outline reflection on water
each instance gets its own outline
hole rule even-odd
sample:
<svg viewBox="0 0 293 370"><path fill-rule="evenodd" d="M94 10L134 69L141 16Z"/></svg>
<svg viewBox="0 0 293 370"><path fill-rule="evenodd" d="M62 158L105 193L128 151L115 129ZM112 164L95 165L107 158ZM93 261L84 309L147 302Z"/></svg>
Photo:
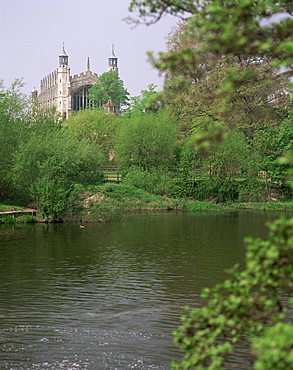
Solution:
<svg viewBox="0 0 293 370"><path fill-rule="evenodd" d="M106 224L88 224L81 230L77 224L0 226L0 369L141 369L169 369L171 360L180 359L180 353L172 343L172 331L178 326L183 305L200 306L199 294L202 288L222 281L226 276L224 271L237 262L242 263L244 258L243 238L248 235L266 237L265 223L269 215L254 213L200 214L171 213L134 214L125 221Z"/></svg>

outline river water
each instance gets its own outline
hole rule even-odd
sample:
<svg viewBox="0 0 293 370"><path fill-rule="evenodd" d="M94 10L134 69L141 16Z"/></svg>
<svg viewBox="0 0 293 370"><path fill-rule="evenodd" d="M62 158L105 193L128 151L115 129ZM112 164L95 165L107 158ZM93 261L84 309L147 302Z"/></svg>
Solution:
<svg viewBox="0 0 293 370"><path fill-rule="evenodd" d="M199 295L203 287L211 286L224 280L227 276L224 270L231 268L236 263L243 263L245 252L243 240L245 236L265 237L267 233L265 223L276 216L263 213L246 212L224 213L140 213L128 216L126 220L103 224L89 223L82 228L77 224L40 224L34 225L0 226L0 369L89 369L93 370L116 369L169 369L171 360L180 360L180 353L173 343L172 331L179 325L183 307L187 305L195 307L201 304Z"/></svg>

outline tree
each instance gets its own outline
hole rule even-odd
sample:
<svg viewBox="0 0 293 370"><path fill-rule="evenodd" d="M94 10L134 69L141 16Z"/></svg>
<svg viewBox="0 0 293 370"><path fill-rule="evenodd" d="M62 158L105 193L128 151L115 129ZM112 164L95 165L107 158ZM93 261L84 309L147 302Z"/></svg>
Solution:
<svg viewBox="0 0 293 370"><path fill-rule="evenodd" d="M225 360L237 342L244 338L253 341L253 347L258 357L255 363L255 369L292 369L293 358L292 341L293 327L291 323L284 323L286 304L285 300L293 290L292 248L293 244L293 219L281 219L272 224L268 240L249 240L246 261L246 267L241 273L237 268L229 280L203 293L208 303L200 309L188 310L183 320L183 325L175 335L177 342L185 354L180 364L174 364L174 368L189 369L223 369ZM198 34L206 37L206 41L196 49L197 56L207 52L211 52L232 57L240 52L246 56L250 55L259 58L271 57L276 68L285 68L278 73L292 77L293 71L293 54L291 33L293 22L291 0L274 1L270 0L240 0L236 2L231 0L205 0L201 1L183 0L149 0L143 1L131 0L130 11L138 10L142 20L146 22L158 21L164 13L175 14L182 16L190 16L191 34L196 30ZM261 82L270 77L269 70L264 74L254 74L247 70L238 70L227 75L223 84L216 92L225 94L228 98L234 95L236 89L252 82ZM185 69L190 61L191 48L161 55L160 69L164 71L179 64ZM206 140L202 137L200 142L205 144Z"/></svg>
<svg viewBox="0 0 293 370"><path fill-rule="evenodd" d="M134 114L140 112L150 111L154 111L157 109L155 105L156 105L156 100L157 94L156 90L155 90L157 86L153 84L149 84L146 89L141 90L141 94L139 96L131 97L129 102L129 106L127 107L126 112L130 114Z"/></svg>
<svg viewBox="0 0 293 370"><path fill-rule="evenodd" d="M99 78L99 81L88 91L90 92L89 99L94 102L94 107L101 107L110 99L116 106L119 111L120 107L128 104L128 99L129 93L125 87L123 82L115 71L110 71L102 74Z"/></svg>
<svg viewBox="0 0 293 370"><path fill-rule="evenodd" d="M234 55L220 55L214 52L196 53L201 44L207 42L207 38L195 32L191 34L190 21L180 23L168 36L167 47L169 52L184 53L188 48L190 60L186 69L185 59L179 60L167 70L164 89L166 97L166 107L176 118L183 131L190 134L194 130L203 127L207 118L224 122L229 128L238 127L248 136L253 136L254 129L268 123L281 121L280 110L274 107L273 102L275 94L285 90L288 79L283 76L278 76L278 70L273 66L273 62L268 57L264 58L249 56L239 52ZM257 80L252 79L245 84L235 87L228 95L222 91L222 87L230 76L243 71L258 76ZM160 66L166 58L155 60L155 65Z"/></svg>
<svg viewBox="0 0 293 370"><path fill-rule="evenodd" d="M14 162L14 155L21 141L25 139L28 131L28 100L21 91L21 90L24 85L21 80L15 80L9 88L5 89L2 81L0 81L0 155L1 159L0 164L0 200L7 200L12 198L13 186L11 176L11 167Z"/></svg>
<svg viewBox="0 0 293 370"><path fill-rule="evenodd" d="M112 114L106 114L103 108L98 109L90 109L82 110L71 116L65 121L63 125L65 129L67 134L71 137L77 139L78 141L85 140L89 144L98 145L107 157L113 149L113 141L114 135L117 129L118 117Z"/></svg>
<svg viewBox="0 0 293 370"><path fill-rule="evenodd" d="M99 172L103 163L103 156L98 146L88 145L85 141L81 141L68 137L62 128L55 128L47 131L44 126L43 131L39 130L33 130L28 140L21 142L14 156L14 163L10 170L13 181L19 197L21 196L36 205L43 215L44 218L51 221L58 221L66 219L72 212L76 203L77 198L77 194L74 190L75 183L87 184L92 183L96 184L101 178Z"/></svg>
<svg viewBox="0 0 293 370"><path fill-rule="evenodd" d="M132 168L138 168L144 170L148 170L151 168L167 167L171 162L174 149L176 142L176 126L163 111L156 113L139 113L133 116L127 117L122 117L117 136L114 150L116 159L119 166L126 171Z"/></svg>
<svg viewBox="0 0 293 370"><path fill-rule="evenodd" d="M173 367L177 369L225 369L225 361L240 340L252 340L256 352L259 356L254 369L278 369L287 370L292 369L293 352L292 345L293 326L289 324L283 324L286 310L290 300L289 296L293 289L292 252L293 236L293 219L288 220L282 219L276 221L270 225L270 232L267 241L249 238L245 241L248 243L245 268L242 272L235 266L228 279L211 289L205 289L202 296L208 303L203 308L191 309L187 308L186 313L182 320L183 324L175 334L175 339L185 354L181 364L174 363ZM253 360L253 356L245 366L251 367ZM272 334L278 334L278 339L274 338Z"/></svg>
<svg viewBox="0 0 293 370"><path fill-rule="evenodd" d="M161 19L164 14L178 15L180 18L189 19L191 23L191 34L195 30L201 35L207 37L207 43L202 43L197 50L197 55L210 51L216 52L222 55L233 54L240 51L247 55L256 55L260 57L271 56L278 68L282 67L287 68L282 73L289 75L293 74L291 32L293 24L291 0L284 0L276 2L272 0L240 0L236 2L232 0L206 0L202 1L186 0L181 1L175 0L132 0L128 9L132 12L138 11L138 18L129 18L129 21L148 24L156 22ZM171 64L177 60L184 61L187 66L190 60L190 52L188 48L180 53L172 52L167 55ZM246 72L237 76L233 76L232 80L237 83L249 76ZM166 69L166 64L161 67Z"/></svg>
<svg viewBox="0 0 293 370"><path fill-rule="evenodd" d="M251 142L251 146L254 151L254 166L257 171L261 171L263 180L265 179L267 195L271 197L271 192L273 188L282 189L286 188L286 182L289 178L288 173L288 164L284 159L285 155L293 150L293 132L292 123L293 117L291 111L288 117L279 125L268 125L255 131L254 139Z"/></svg>

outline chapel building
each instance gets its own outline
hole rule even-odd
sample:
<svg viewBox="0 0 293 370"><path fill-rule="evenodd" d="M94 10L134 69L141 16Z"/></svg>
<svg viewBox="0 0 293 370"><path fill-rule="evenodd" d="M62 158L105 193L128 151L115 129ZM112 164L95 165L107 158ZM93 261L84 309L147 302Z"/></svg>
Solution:
<svg viewBox="0 0 293 370"><path fill-rule="evenodd" d="M94 84L98 82L99 77L97 73L92 72L90 68L90 59L87 60L87 71L70 76L70 68L68 60L69 58L63 46L62 52L59 56L59 64L58 68L42 79L40 85L40 94L34 89L32 92L33 97L36 98L39 103L41 108L50 108L55 107L62 117L67 118L72 112L80 110L92 105L89 99L89 90ZM112 52L108 59L108 71L116 71L118 74L118 59L114 52L114 46L112 46Z"/></svg>

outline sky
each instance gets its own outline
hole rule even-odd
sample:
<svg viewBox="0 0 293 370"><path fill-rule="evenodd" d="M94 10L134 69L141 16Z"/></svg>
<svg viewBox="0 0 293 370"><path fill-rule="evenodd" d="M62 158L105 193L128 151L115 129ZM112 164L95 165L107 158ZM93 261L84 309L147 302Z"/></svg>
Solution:
<svg viewBox="0 0 293 370"><path fill-rule="evenodd" d="M71 75L86 71L87 60L89 56L91 70L99 75L107 71L108 58L111 54L112 44L118 59L119 74L131 96L136 96L151 83L158 86L157 90L162 89L163 79L147 60L147 51L159 52L165 50L166 36L176 24L179 19L169 16L164 18L154 25L150 26L140 25L135 27L126 23L123 19L130 15L127 8L131 0L0 0L0 79L4 80L4 84L7 88L16 78L23 78L25 85L23 92L29 95L35 87L39 92L40 86L40 80L58 67L59 61L58 56L62 51L63 41L65 45L65 50L69 57L69 63L71 70Z"/></svg>

